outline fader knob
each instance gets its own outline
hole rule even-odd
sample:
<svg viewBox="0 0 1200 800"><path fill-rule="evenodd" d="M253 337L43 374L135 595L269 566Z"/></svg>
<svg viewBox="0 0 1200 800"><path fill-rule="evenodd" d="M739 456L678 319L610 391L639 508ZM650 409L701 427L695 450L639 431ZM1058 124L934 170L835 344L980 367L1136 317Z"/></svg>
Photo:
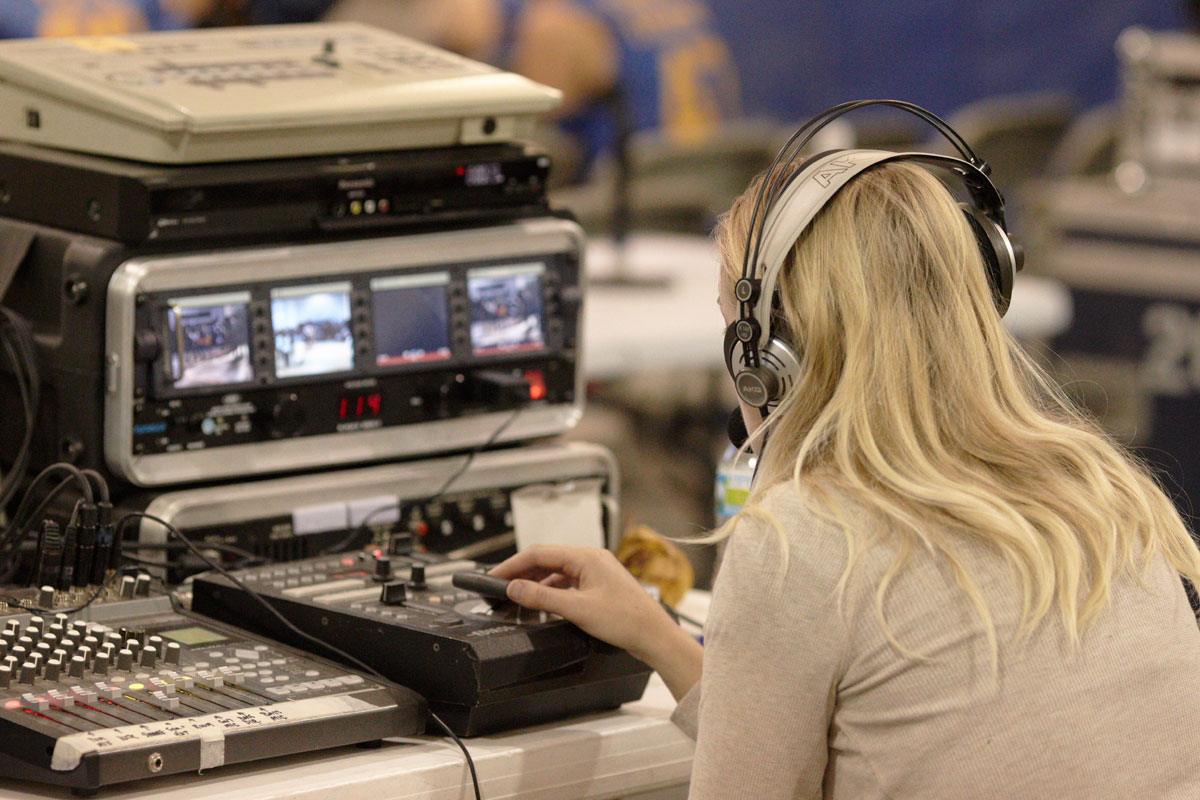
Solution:
<svg viewBox="0 0 1200 800"><path fill-rule="evenodd" d="M177 665L180 663L181 649L181 645L175 642L171 642L166 645L164 656L164 661L168 664Z"/></svg>
<svg viewBox="0 0 1200 800"><path fill-rule="evenodd" d="M402 605L406 600L406 585L402 582L397 582L393 583L388 583L383 586L381 593L380 602L385 605Z"/></svg>
<svg viewBox="0 0 1200 800"><path fill-rule="evenodd" d="M122 671L128 671L132 669L134 656L132 651L127 648L120 650L117 654L117 668Z"/></svg>
<svg viewBox="0 0 1200 800"><path fill-rule="evenodd" d="M157 659L157 651L155 647L149 645L142 649L140 661L141 665L148 668L152 668L155 666Z"/></svg>

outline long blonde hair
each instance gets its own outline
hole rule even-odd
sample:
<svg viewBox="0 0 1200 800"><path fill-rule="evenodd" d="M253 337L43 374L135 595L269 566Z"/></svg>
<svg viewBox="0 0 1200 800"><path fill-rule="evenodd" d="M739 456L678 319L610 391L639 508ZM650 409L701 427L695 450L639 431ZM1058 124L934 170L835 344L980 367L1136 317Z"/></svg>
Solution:
<svg viewBox="0 0 1200 800"><path fill-rule="evenodd" d="M842 524L850 551L842 588L874 537L887 535L895 556L875 589L876 614L883 623L886 589L915 549L927 549L943 559L985 623L990 647L996 653L995 625L962 550L967 539L986 542L1003 556L1018 578L1023 611L1017 635L1028 634L1056 607L1072 645L1107 603L1114 576L1162 555L1183 577L1200 580L1200 552L1174 507L1146 470L1084 418L1006 331L997 312L978 246L957 204L944 185L924 169L902 162L872 168L842 189L795 244L779 280L777 321L801 355L801 375L767 423L770 433L745 513L763 513L757 505L766 489L791 479L828 518L839 519L826 487L893 521L884 535ZM760 175L719 222L716 237L722 257L721 292L728 299L739 275ZM729 535L737 517L714 535Z"/></svg>

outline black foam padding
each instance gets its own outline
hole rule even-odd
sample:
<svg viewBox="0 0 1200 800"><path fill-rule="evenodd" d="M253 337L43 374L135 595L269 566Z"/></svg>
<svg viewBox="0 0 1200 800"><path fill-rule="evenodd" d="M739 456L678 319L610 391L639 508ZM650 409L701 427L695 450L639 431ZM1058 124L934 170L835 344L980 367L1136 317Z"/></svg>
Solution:
<svg viewBox="0 0 1200 800"><path fill-rule="evenodd" d="M732 410L729 415L727 422L727 434L730 440L735 447L740 448L744 445L749 436L740 407Z"/></svg>

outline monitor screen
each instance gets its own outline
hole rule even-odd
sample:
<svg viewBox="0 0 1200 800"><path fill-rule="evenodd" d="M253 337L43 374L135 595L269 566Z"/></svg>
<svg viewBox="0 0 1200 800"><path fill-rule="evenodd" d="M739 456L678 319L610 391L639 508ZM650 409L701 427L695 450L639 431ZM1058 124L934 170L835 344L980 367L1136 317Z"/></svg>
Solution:
<svg viewBox="0 0 1200 800"><path fill-rule="evenodd" d="M376 360L377 366L389 366L446 359L451 356L448 323L447 298L448 272L386 277L371 280Z"/></svg>
<svg viewBox="0 0 1200 800"><path fill-rule="evenodd" d="M350 323L350 282L317 285L286 287L271 290L271 315L274 334L276 376L283 378L296 376L325 374L351 370L354 365L354 346Z"/></svg>
<svg viewBox="0 0 1200 800"><path fill-rule="evenodd" d="M542 320L541 276L545 271L545 264L538 262L476 269L468 271L467 286L470 308L470 336L474 355L486 355L540 349L545 347Z"/></svg>
<svg viewBox="0 0 1200 800"><path fill-rule="evenodd" d="M249 291L169 299L167 312L169 374L168 379L174 388L220 386L244 383L254 380L249 344Z"/></svg>

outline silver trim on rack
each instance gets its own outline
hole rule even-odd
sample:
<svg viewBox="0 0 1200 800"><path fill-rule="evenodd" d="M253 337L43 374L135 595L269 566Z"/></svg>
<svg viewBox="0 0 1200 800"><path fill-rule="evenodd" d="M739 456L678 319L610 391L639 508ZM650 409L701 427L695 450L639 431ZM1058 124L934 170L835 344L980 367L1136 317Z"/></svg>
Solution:
<svg viewBox="0 0 1200 800"><path fill-rule="evenodd" d="M584 232L573 222L549 217L486 228L322 244L233 249L196 254L131 258L114 271L107 290L106 359L117 380L110 381L105 399L104 442L106 462L112 471L139 486L149 487L353 464L469 448L483 444L513 413L507 411L358 432L330 434L217 448L137 456L132 452L134 380L133 363L137 297L144 293L194 289L251 282L367 273L409 267L427 268L495 258L500 259L565 251L578 255L580 288L585 283ZM575 347L576 367L575 402L522 410L498 439L497 444L556 435L572 428L582 414L585 395L582 333L584 308L581 302Z"/></svg>

